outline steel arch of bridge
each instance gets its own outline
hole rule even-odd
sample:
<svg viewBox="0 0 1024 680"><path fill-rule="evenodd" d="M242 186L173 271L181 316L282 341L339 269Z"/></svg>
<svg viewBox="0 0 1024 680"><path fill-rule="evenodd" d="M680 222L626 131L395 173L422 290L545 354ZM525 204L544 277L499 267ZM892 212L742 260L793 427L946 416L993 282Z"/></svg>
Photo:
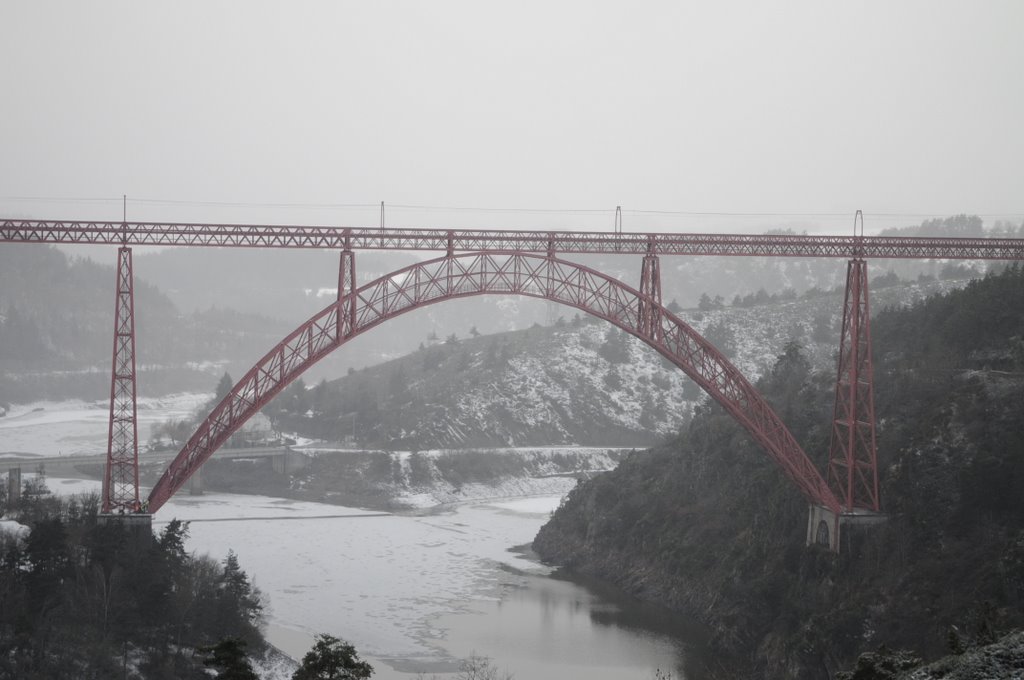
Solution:
<svg viewBox="0 0 1024 680"><path fill-rule="evenodd" d="M156 512L237 429L308 368L352 338L402 314L434 303L483 294L517 294L558 302L606 320L647 343L682 370L743 425L811 502L839 513L843 510L838 499L778 416L748 380L700 334L660 304L660 300L587 267L548 256L525 253L505 254L478 252L448 255L400 269L354 290L353 252L343 251L338 301L310 318L259 360L208 415L159 479L149 496L148 511Z"/></svg>

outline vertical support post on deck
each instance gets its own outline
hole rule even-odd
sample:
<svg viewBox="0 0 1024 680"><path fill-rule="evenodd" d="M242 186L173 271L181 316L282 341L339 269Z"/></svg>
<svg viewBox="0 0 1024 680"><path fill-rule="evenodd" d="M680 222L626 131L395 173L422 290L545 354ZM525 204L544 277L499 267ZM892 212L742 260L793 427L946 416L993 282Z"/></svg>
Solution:
<svg viewBox="0 0 1024 680"><path fill-rule="evenodd" d="M337 294L336 331L336 337L339 342L353 331L356 320L355 316L356 304L354 293L356 289L356 276L353 250L352 252L348 247L340 253L339 273Z"/></svg>
<svg viewBox="0 0 1024 680"><path fill-rule="evenodd" d="M132 258L131 247L123 246L118 249L117 283L116 292L107 459L104 474L102 512L107 514L140 512L138 453L138 430L137 425L135 339Z"/></svg>
<svg viewBox="0 0 1024 680"><path fill-rule="evenodd" d="M869 306L867 263L861 257L849 261L841 336L827 481L843 505L844 511L865 510L876 512L880 510L878 485L875 416L873 397L873 372Z"/></svg>
<svg viewBox="0 0 1024 680"><path fill-rule="evenodd" d="M640 287L641 296L639 301L638 320L638 326L642 333L653 341L660 340L661 325L660 310L662 299L660 272L660 264L652 243L648 248L648 254L643 257Z"/></svg>

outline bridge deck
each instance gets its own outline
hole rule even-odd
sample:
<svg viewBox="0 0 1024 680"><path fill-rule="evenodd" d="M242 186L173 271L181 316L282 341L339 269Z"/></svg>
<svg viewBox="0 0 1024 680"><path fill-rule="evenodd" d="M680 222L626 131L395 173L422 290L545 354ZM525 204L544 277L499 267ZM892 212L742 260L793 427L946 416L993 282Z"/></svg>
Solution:
<svg viewBox="0 0 1024 680"><path fill-rule="evenodd" d="M377 250L414 250L460 252L483 251L494 253L573 253L844 258L961 259L1024 260L1024 239L845 236L630 233L575 231L521 231L421 229L388 229L357 227L175 223L9 220L0 220L0 243L41 243L223 247Z"/></svg>

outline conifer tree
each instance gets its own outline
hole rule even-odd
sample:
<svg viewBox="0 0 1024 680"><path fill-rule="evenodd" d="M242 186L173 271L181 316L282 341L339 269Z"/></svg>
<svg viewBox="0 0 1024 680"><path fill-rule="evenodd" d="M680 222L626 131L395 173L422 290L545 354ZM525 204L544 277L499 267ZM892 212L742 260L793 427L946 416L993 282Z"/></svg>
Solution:
<svg viewBox="0 0 1024 680"><path fill-rule="evenodd" d="M228 637L221 640L215 645L204 649L209 655L204 661L204 665L217 669L216 680L259 680L245 652L246 642L240 638Z"/></svg>
<svg viewBox="0 0 1024 680"><path fill-rule="evenodd" d="M300 666L292 676L292 680L363 680L372 676L374 670L370 664L360 659L353 645L327 634L319 634L313 647L304 657Z"/></svg>

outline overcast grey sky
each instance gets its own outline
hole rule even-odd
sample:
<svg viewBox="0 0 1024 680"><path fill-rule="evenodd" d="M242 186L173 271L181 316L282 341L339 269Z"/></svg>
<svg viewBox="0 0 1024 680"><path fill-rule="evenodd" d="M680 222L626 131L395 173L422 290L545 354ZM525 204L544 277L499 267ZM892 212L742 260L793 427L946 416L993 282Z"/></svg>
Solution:
<svg viewBox="0 0 1024 680"><path fill-rule="evenodd" d="M339 207L388 202L388 223L395 226L611 228L615 205L623 205L626 229L753 231L776 225L848 233L856 208L868 214L868 229L961 212L1024 219L1024 7L1020 0L945 2L390 2L60 2L1 0L0 16L0 216L120 219L120 195L129 195L129 218L376 225L378 209ZM602 212L488 212L409 209L399 205L482 207ZM724 213L786 213L782 216L654 215L637 210ZM12 200L27 197L110 199L85 202Z"/></svg>

